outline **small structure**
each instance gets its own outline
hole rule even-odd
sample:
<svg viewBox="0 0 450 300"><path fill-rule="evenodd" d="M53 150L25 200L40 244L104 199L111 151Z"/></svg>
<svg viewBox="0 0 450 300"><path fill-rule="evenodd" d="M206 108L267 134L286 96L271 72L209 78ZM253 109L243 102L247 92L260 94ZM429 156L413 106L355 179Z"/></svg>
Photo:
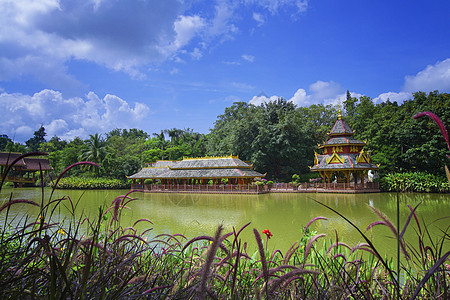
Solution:
<svg viewBox="0 0 450 300"><path fill-rule="evenodd" d="M379 192L379 188L378 183L366 182L364 180L369 170L378 170L378 166L372 162L369 153L364 151L365 142L356 139L352 137L354 133L350 127L342 118L340 107L339 108L338 118L329 134L330 138L322 145L319 145L319 149L323 149L323 155L315 153L314 165L310 170L314 172L318 172L324 181L323 188L337 190L357 190L369 192ZM333 177L336 181L332 184Z"/></svg>
<svg viewBox="0 0 450 300"><path fill-rule="evenodd" d="M219 157L185 158L179 162L158 161L152 166L141 170L137 173L127 177L133 180L133 188L141 188L147 191L172 192L208 192L212 193L227 192L235 192L256 193L263 192L263 188L256 185L252 185L255 179L261 179L265 175L253 170L253 166L246 163L238 158L238 156ZM145 184L145 179L151 179L153 184Z"/></svg>
<svg viewBox="0 0 450 300"><path fill-rule="evenodd" d="M5 178L5 182L13 182L15 187L22 187L24 183L36 183L36 172L41 171L45 173L49 171L53 170L50 163L48 159L46 158L24 157L15 163ZM2 177L11 163L22 155L21 153L9 152L0 152L0 169Z"/></svg>

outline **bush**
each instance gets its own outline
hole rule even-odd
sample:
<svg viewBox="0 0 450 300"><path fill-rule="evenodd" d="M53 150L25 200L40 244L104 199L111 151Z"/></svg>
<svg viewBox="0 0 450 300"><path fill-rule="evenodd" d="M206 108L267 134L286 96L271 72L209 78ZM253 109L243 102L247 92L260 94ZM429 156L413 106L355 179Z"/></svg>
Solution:
<svg viewBox="0 0 450 300"><path fill-rule="evenodd" d="M446 177L440 176L435 175L422 172L408 172L406 173L400 173L388 174L381 178L380 182L380 186L381 190L386 191L412 192L441 193L446 193L450 192L450 186Z"/></svg>
<svg viewBox="0 0 450 300"><path fill-rule="evenodd" d="M129 189L131 186L129 182L125 182L118 179L94 178L71 177L61 178L56 188L61 189ZM54 182L50 182L48 185L53 188Z"/></svg>

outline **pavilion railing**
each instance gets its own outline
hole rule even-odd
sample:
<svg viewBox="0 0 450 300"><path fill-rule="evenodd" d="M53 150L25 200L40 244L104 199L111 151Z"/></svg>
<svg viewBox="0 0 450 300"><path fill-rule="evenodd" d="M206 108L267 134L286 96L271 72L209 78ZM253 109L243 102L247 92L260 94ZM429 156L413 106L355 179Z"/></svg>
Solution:
<svg viewBox="0 0 450 300"><path fill-rule="evenodd" d="M246 193L253 194L266 193L270 191L275 192L314 192L322 190L379 190L379 183L377 182L353 183L314 183L307 182L294 186L289 183L275 183L271 186L247 185L209 185L159 184L132 184L132 189L143 189L144 191L155 192L182 192L205 193Z"/></svg>
<svg viewBox="0 0 450 300"><path fill-rule="evenodd" d="M295 186L290 183L276 183L271 187L271 191L285 192L290 191L302 191L304 192L308 190L312 192L323 189L330 190L379 190L379 183L377 182L353 183L355 182L347 183L315 183L305 182Z"/></svg>
<svg viewBox="0 0 450 300"><path fill-rule="evenodd" d="M242 185L244 184L236 185L203 185L165 184L132 184L132 189L143 189L144 191L155 192L181 192L204 193L243 193L252 194L267 193L269 188L264 186L250 185Z"/></svg>

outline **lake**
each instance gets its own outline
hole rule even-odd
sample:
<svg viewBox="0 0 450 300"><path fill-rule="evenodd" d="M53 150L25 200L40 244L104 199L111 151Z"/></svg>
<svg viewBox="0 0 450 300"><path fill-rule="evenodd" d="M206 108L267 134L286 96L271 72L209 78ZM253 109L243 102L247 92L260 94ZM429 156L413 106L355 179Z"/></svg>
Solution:
<svg viewBox="0 0 450 300"><path fill-rule="evenodd" d="M397 193L380 193L364 194L274 193L258 195L190 194L169 194L135 193L131 195L137 199L128 205L130 209L126 210L121 220L124 227L131 226L137 219L146 218L153 222L151 234L170 233L181 233L190 238L201 235L213 235L218 225L222 223L227 231L232 231L233 225L237 230L247 223L252 222L242 233L242 240L248 242L250 248L255 247L253 228L257 228L260 232L264 229L268 229L274 234L269 243L269 249L280 249L284 254L294 241L299 241L304 227L313 217L323 216L329 219L325 221L319 220L312 225L312 229L320 233L326 233L328 239L335 239L335 229L341 241L352 245L363 241L357 231L338 215L313 201L317 200L335 209L345 216L364 232L368 225L381 219L368 207L373 206L385 214L396 224ZM425 194L407 193L398 195L400 203L400 221L402 227L408 217L410 211L407 205L414 206L421 203L417 211L419 219L426 223L433 236L437 238L441 229L445 229L450 223L450 219L441 219L450 216L450 197L446 194ZM73 202L77 202L77 216L82 212L91 217L96 217L100 206L109 206L116 196L125 194L127 190L92 190L88 191L70 190L56 190L52 199L69 195ZM41 188L10 188L4 187L0 195L0 205L4 204L13 192L13 199L29 199L41 203ZM392 253L396 244L389 230L383 226L376 226L371 231L374 243L381 253ZM18 204L13 206L10 212L11 216L22 216L26 214L37 216L39 209L30 205ZM406 238L414 242L417 240L414 231L417 227L413 219L406 233ZM70 215L69 211L60 206L54 220L68 219ZM47 204L51 190L45 189L44 202ZM4 220L5 210L0 215L0 220ZM148 225L141 225L140 230L147 229ZM450 247L447 243L444 250L448 251Z"/></svg>

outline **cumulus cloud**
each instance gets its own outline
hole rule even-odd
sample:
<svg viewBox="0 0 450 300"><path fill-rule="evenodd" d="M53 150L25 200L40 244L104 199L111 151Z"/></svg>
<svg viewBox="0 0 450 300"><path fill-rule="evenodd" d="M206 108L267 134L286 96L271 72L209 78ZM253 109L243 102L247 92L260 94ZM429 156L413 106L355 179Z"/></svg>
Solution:
<svg viewBox="0 0 450 300"><path fill-rule="evenodd" d="M401 103L406 100L411 98L411 93L409 92L385 92L387 93L383 93L373 99L374 102L376 103L380 103L388 101L393 102Z"/></svg>
<svg viewBox="0 0 450 300"><path fill-rule="evenodd" d="M343 91L342 87L337 83L333 81L329 81L327 82L319 80L309 86L308 91L300 87L288 101L292 102L298 106L308 106L314 104L338 104L339 101L344 101L346 95ZM259 95L252 98L249 103L256 105L260 105L265 102L274 101L281 97L277 96L273 96L269 97L265 95Z"/></svg>
<svg viewBox="0 0 450 300"><path fill-rule="evenodd" d="M412 98L412 93L419 91L426 92L430 92L438 89L441 92L450 92L450 57L433 65L428 65L424 70L420 71L415 75L411 75L405 76L405 81L402 90L399 92L385 92L374 98L374 103L380 103L389 100L392 102L397 101L395 102L401 103L405 100Z"/></svg>
<svg viewBox="0 0 450 300"><path fill-rule="evenodd" d="M193 59L201 59L201 50L210 45L214 45L221 41L232 39L239 30L237 22L241 20L240 15L242 8L258 9L263 12L268 11L273 14L283 8L288 9L295 7L300 11L306 9L307 1L291 0L237 0L219 0L208 2L202 2L202 9L195 14L189 13L189 8L198 4L194 1L183 2L178 0L152 1L133 0L125 1L115 1L93 0L88 1L52 0L38 1L30 0L0 1L0 10L2 14L0 21L0 80L10 80L25 75L31 75L51 86L79 86L80 82L68 75L65 65L72 60L85 60L118 71L123 71L134 77L140 78L144 76L147 64L173 59L187 49ZM253 18L260 24L264 21L263 14L254 13Z"/></svg>
<svg viewBox="0 0 450 300"><path fill-rule="evenodd" d="M436 90L443 92L450 92L450 58L432 65L429 65L423 70L412 76L406 76L403 88L400 92L384 92L373 98L374 103L379 103L388 101L401 103L406 100L412 98L412 93L417 91L430 92ZM310 85L308 89L299 88L289 100L298 106L309 106L313 104L331 104L336 105L346 100L346 94L338 83L331 81L323 81L319 80ZM269 97L265 95L261 95L252 97L249 103L256 105L260 105L263 103L277 100L279 96L273 96ZM351 92L351 96L358 98L364 95L357 92Z"/></svg>
<svg viewBox="0 0 450 300"><path fill-rule="evenodd" d="M419 72L413 76L405 76L405 83L403 87L403 91L407 92L411 92L422 91L429 92L434 90L438 90L444 92L450 91L450 57L445 60L432 65L429 65L423 70Z"/></svg>
<svg viewBox="0 0 450 300"><path fill-rule="evenodd" d="M252 105L258 106L263 105L261 104L271 102L275 101L281 97L275 96L268 97L265 95L261 95L259 96L254 96L249 102L249 104L254 104Z"/></svg>
<svg viewBox="0 0 450 300"><path fill-rule="evenodd" d="M149 114L149 108L145 104L137 103L133 105L117 96L109 94L102 98L92 92L88 93L84 99L78 97L64 98L60 92L46 89L32 95L0 93L0 108L4 115L4 120L0 124L0 132L14 138L18 141L24 141L31 137L33 133L42 123L46 129L48 136L56 135L65 139L72 139L77 136L85 138L90 134L106 132L116 128L130 128L138 126L143 119Z"/></svg>

